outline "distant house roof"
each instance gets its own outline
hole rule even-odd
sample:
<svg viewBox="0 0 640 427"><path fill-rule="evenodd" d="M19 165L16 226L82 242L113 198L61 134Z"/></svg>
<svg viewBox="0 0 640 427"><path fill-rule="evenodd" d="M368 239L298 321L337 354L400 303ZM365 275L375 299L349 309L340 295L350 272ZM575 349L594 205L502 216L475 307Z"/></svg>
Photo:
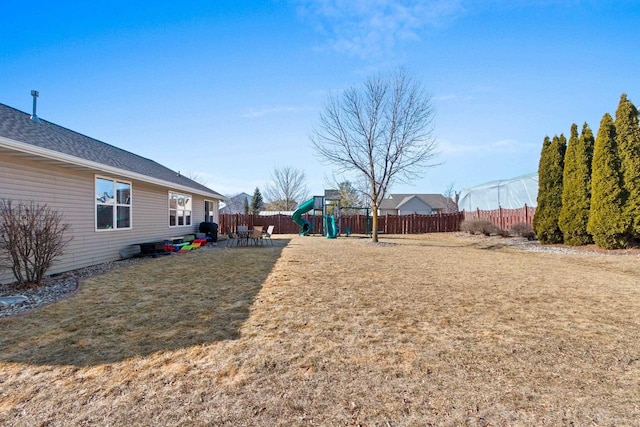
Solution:
<svg viewBox="0 0 640 427"><path fill-rule="evenodd" d="M457 212L457 208L455 202L441 194L391 194L380 202L379 209L384 210L392 210L401 208L405 204L414 198L417 198L434 210L444 213L450 213Z"/></svg>
<svg viewBox="0 0 640 427"><path fill-rule="evenodd" d="M225 197L211 189L188 178L156 162L41 119L37 123L30 119L30 115L0 103L0 151L19 151L28 156L44 157L53 163L71 164L76 167L113 173L169 187L188 190L201 195L223 200Z"/></svg>
<svg viewBox="0 0 640 427"><path fill-rule="evenodd" d="M245 200L247 201L247 205L250 204L252 196L246 193L242 192L234 196L227 198L225 202L226 204L225 206L219 209L219 212L225 214L230 214L245 213Z"/></svg>

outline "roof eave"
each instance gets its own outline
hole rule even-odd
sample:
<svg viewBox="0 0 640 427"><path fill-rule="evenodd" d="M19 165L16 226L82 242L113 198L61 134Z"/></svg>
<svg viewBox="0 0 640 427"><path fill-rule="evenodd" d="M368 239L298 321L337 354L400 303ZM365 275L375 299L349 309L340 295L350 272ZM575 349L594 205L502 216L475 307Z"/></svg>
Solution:
<svg viewBox="0 0 640 427"><path fill-rule="evenodd" d="M225 201L226 197L215 192L208 192L198 189L155 178L142 174L126 170L79 158L75 156L44 148L0 136L0 148L6 148L39 158L43 158L100 172L116 174L125 177L165 187L186 191L214 199Z"/></svg>

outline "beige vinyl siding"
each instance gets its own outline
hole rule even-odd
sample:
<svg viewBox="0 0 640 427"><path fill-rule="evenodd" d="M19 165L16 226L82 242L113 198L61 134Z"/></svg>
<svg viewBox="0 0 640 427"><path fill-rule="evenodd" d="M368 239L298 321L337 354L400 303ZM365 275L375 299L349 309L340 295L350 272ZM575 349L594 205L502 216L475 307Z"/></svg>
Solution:
<svg viewBox="0 0 640 427"><path fill-rule="evenodd" d="M199 224L205 220L205 198L197 196L193 196L193 215L195 219L191 221L195 227L194 229L196 233L198 230ZM206 198L207 201L212 202L213 206L213 212L214 222L219 224L219 201Z"/></svg>
<svg viewBox="0 0 640 427"><path fill-rule="evenodd" d="M427 204L421 200L417 197L413 197L408 200L400 206L398 208L398 214L401 215L417 214L424 215L429 215L434 213L432 208Z"/></svg>
<svg viewBox="0 0 640 427"><path fill-rule="evenodd" d="M144 242L162 240L170 237L196 232L200 223L204 218L204 197L192 194L193 200L192 226L168 227L168 192L172 189L118 176L57 166L0 153L0 198L11 199L18 201L35 201L47 205L63 214L65 222L71 225L70 234L73 238L64 253L47 273L52 274L119 259L119 251L128 245ZM131 229L95 230L95 175L131 182L132 209ZM10 282L14 280L10 270L0 271L0 283Z"/></svg>

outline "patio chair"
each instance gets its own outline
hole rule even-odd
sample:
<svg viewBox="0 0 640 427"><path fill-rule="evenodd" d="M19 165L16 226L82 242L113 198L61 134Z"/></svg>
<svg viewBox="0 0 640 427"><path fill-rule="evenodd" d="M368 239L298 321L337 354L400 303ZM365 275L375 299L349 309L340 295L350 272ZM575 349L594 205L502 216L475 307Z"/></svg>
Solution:
<svg viewBox="0 0 640 427"><path fill-rule="evenodd" d="M268 240L271 244L273 247L273 241L272 243L271 237L275 228L274 225L269 225L264 235L263 234L263 238L266 242Z"/></svg>
<svg viewBox="0 0 640 427"><path fill-rule="evenodd" d="M244 240L245 245L248 245L249 235L248 225L238 225L237 228L237 233L238 245L242 243L243 243Z"/></svg>
<svg viewBox="0 0 640 427"><path fill-rule="evenodd" d="M252 231L250 237L253 241L253 243L257 246L259 241L261 245L262 244L263 230L263 226L254 226Z"/></svg>
<svg viewBox="0 0 640 427"><path fill-rule="evenodd" d="M226 246L231 246L235 243L238 244L238 240L236 235L231 231L230 227L227 226L226 228L226 232L227 236L228 237Z"/></svg>

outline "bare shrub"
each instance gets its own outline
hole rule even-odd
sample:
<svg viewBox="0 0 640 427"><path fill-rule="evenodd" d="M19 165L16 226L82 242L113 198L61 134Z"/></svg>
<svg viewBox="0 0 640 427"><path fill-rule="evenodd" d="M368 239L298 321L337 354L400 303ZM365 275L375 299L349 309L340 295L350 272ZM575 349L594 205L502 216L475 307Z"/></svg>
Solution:
<svg viewBox="0 0 640 427"><path fill-rule="evenodd" d="M511 232L507 229L505 229L499 228L497 232L498 235L502 237L509 237L511 236Z"/></svg>
<svg viewBox="0 0 640 427"><path fill-rule="evenodd" d="M34 202L20 202L16 205L10 200L0 199L0 265L11 269L19 287L34 284L39 284L47 271L53 263L55 258L63 254L63 250L72 238L65 238L65 233L71 225L62 223L62 215L45 204L41 205Z"/></svg>
<svg viewBox="0 0 640 427"><path fill-rule="evenodd" d="M499 227L498 227L491 222L487 220L481 219L475 219L473 220L463 221L460 226L461 230L470 234L482 234L486 236L490 236L492 234L498 234L500 231Z"/></svg>
<svg viewBox="0 0 640 427"><path fill-rule="evenodd" d="M516 236L528 238L526 239L530 240L535 240L536 236L531 225L524 222L514 224L511 228L511 233Z"/></svg>

